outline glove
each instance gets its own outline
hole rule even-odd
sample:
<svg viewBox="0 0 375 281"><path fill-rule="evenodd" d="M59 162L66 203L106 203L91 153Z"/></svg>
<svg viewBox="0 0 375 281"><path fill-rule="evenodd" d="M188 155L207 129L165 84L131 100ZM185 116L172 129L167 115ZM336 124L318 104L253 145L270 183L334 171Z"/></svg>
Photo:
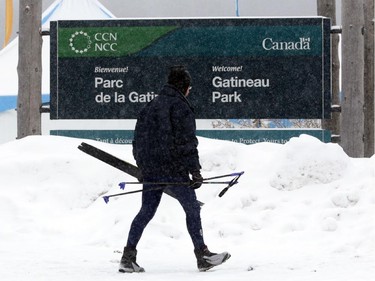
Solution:
<svg viewBox="0 0 375 281"><path fill-rule="evenodd" d="M190 173L192 174L192 179L190 183L190 187L194 189L199 189L197 188L201 187L203 180L203 178L200 172L201 171L195 171Z"/></svg>

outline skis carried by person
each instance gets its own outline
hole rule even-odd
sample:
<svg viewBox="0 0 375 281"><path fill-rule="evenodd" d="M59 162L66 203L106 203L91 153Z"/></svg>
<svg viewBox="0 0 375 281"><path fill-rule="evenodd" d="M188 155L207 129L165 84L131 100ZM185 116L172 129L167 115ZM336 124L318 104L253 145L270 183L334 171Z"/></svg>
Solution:
<svg viewBox="0 0 375 281"><path fill-rule="evenodd" d="M78 147L80 150L93 157L126 173L131 176L135 177L138 181L142 182L142 173L140 169L136 166L111 154L108 153L96 147L84 142L82 142Z"/></svg>

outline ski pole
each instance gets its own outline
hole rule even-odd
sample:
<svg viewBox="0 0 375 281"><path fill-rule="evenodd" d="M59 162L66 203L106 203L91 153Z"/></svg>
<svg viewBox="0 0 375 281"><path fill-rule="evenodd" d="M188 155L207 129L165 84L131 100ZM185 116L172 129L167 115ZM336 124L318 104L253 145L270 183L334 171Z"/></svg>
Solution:
<svg viewBox="0 0 375 281"><path fill-rule="evenodd" d="M151 182L121 182L119 183L120 189L124 190L126 185L130 184L133 185L141 184L156 185L190 185L193 183L189 182L178 182L180 183L174 182L163 182L159 183ZM230 181L215 181L211 182L202 182L202 184L229 184L232 182Z"/></svg>
<svg viewBox="0 0 375 281"><path fill-rule="evenodd" d="M138 193L143 191L147 192L148 191L152 191L161 189L166 188L163 186L159 186L151 189L145 189L147 190L141 189L120 193L115 194L102 197L106 204L109 202L109 198L114 197L131 194ZM191 183L150 183L148 184L167 185L178 185L176 184L183 185L191 185ZM231 182L205 182L202 184L228 184ZM125 183L123 182L119 184L120 188L120 189L125 190ZM128 182L127 184L141 184L143 183L137 182Z"/></svg>
<svg viewBox="0 0 375 281"><path fill-rule="evenodd" d="M160 183L146 182L124 182L119 184L121 189L125 189L123 188L125 187L121 188L121 185L130 184L153 184L170 185L174 185L178 184L185 185L189 185L192 183L188 182L182 183L164 182ZM240 176L245 172L241 171L243 172L238 172L229 174L221 175L208 178L204 178L202 181L203 184L211 184L211 182L206 182L209 180L217 179L227 177L235 177ZM212 184L228 184L232 181L226 181L224 182L212 182Z"/></svg>
<svg viewBox="0 0 375 281"><path fill-rule="evenodd" d="M162 186L159 186L154 188L143 190L145 189L140 189L132 191L114 194L113 195L103 196L103 198L106 204L109 202L109 198L111 197L115 197L124 195L137 193L145 191L145 192L149 191L160 190L158 189L163 189L166 187ZM154 183L147 183L149 184L162 185L181 184L189 184L187 183L160 183L152 182ZM123 189L125 188L125 183L123 182L119 184L120 188ZM143 183L137 182L130 182L133 184L141 184ZM190 182L189 185L191 184ZM127 184L129 184L128 182Z"/></svg>

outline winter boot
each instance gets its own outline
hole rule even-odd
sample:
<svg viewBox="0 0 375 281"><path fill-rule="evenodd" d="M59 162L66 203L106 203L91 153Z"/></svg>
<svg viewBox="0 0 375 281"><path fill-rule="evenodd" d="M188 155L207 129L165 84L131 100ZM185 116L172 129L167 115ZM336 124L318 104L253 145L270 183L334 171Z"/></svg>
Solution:
<svg viewBox="0 0 375 281"><path fill-rule="evenodd" d="M119 272L126 273L141 272L145 272L144 268L140 267L136 262L137 249L130 249L126 247L125 247L123 252L123 256L122 256L119 268Z"/></svg>
<svg viewBox="0 0 375 281"><path fill-rule="evenodd" d="M207 247L202 248L204 249L196 249L194 250L196 258L197 258L197 264L199 271L206 271L210 269L215 266L219 265L223 263L231 257L231 256L228 252L218 253L220 254L210 252Z"/></svg>

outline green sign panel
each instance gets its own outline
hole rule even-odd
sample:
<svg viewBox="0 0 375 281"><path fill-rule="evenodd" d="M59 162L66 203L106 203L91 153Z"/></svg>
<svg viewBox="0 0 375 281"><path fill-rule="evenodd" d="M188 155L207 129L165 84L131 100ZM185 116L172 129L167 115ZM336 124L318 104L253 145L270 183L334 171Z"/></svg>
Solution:
<svg viewBox="0 0 375 281"><path fill-rule="evenodd" d="M170 57L179 57L200 56L209 57L250 56L282 57L303 55L318 56L322 53L321 47L323 39L321 35L322 31L321 26L311 26L307 25L295 26L228 26L224 25L218 26L200 26L179 28L178 24L175 26L136 26L92 28L88 27L74 28L58 28L58 58L107 57L122 57L136 54L142 56L153 57L157 56Z"/></svg>
<svg viewBox="0 0 375 281"><path fill-rule="evenodd" d="M165 82L168 69L171 65L182 64L189 68L193 81L193 89L189 98L194 108L198 119L250 119L254 118L307 119L330 118L330 19L315 16L314 18L280 18L172 19L85 21L63 21L51 22L51 119L136 119L141 108L153 99Z"/></svg>
<svg viewBox="0 0 375 281"><path fill-rule="evenodd" d="M316 130L307 129L305 130L282 129L284 130L260 130L197 130L197 136L223 140L228 140L234 142L246 144L253 144L261 142L267 142L283 144L290 140L290 138L299 136L302 134L307 134L315 137L326 143L330 142L331 136L330 131L316 129ZM91 139L107 143L116 144L131 144L133 139L133 130L52 130L49 134L54 135L80 138Z"/></svg>

